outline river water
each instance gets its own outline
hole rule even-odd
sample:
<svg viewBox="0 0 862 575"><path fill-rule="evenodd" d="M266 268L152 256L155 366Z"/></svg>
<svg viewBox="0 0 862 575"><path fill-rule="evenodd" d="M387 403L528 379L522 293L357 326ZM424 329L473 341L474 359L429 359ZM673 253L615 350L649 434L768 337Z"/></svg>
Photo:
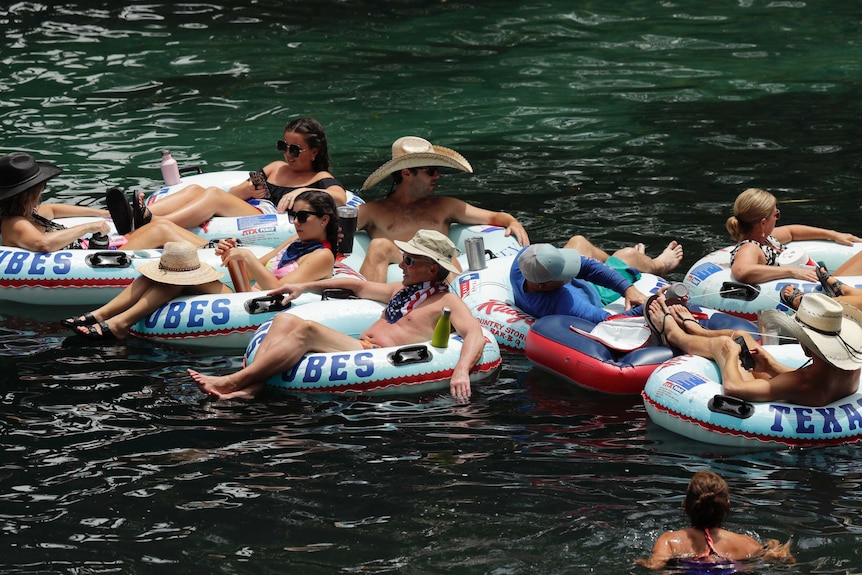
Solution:
<svg viewBox="0 0 862 575"><path fill-rule="evenodd" d="M300 115L313 115L327 127L335 175L353 190L387 157L396 137L412 133L460 151L473 163L475 174L445 174L437 191L519 216L535 241L561 242L579 232L609 250L642 241L654 253L676 237L687 251L676 279L702 254L729 242L723 226L735 194L750 186L766 187L780 197L783 219L859 233L862 6L836 0L703 2L326 0L319 2L145 3L111 2L20 2L0 7L2 82L0 86L0 151L26 150L65 168L46 194L53 200L104 205L103 191L112 186L153 190L159 185L159 150L169 148L181 164L201 164L206 171L257 168L278 157L273 146L286 122ZM758 566L757 573L862 573L859 542L862 468L858 446L754 452L713 448L664 433L648 422L639 398L608 398L579 391L509 355L498 380L477 390L467 405L441 395L351 399L276 395L250 403L209 401L185 377L186 366L216 372L238 367L241 357L186 352L133 340L126 345L80 345L55 324L68 310L3 305L0 311L0 571L7 573L635 573L634 558L647 554L658 533L685 525L678 506L691 473L712 468L730 480L734 509L727 527L761 538L792 539L797 566Z"/></svg>

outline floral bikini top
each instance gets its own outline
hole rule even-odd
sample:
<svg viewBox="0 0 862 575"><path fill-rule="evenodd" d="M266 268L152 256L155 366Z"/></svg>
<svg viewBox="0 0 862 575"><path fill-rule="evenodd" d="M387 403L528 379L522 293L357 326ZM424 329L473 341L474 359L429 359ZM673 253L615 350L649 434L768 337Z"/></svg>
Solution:
<svg viewBox="0 0 862 575"><path fill-rule="evenodd" d="M731 252L731 267L733 264L738 251L743 244L752 243L758 245L766 258L766 265L774 266L778 265L777 260L779 255L785 250L785 246L780 243L777 239L770 235L765 238L764 243L759 242L755 240L748 239L738 242Z"/></svg>

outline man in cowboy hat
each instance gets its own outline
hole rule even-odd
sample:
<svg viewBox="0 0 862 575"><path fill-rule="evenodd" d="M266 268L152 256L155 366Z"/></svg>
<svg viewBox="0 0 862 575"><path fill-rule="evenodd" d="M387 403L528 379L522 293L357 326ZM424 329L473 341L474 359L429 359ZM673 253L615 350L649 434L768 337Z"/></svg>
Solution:
<svg viewBox="0 0 862 575"><path fill-rule="evenodd" d="M392 175L393 191L383 199L369 202L359 206L357 229L364 229L372 239L360 272L370 281L385 281L388 264L400 262L401 255L393 240L407 241L421 228L433 229L447 236L450 223L495 225L506 228L506 235L514 235L522 246L529 245L529 238L523 226L510 214L482 209L455 198L434 195L441 166L469 173L474 170L463 156L451 149L434 145L424 139L407 135L395 141L392 146L392 158L370 175L363 184L363 190L368 189Z"/></svg>
<svg viewBox="0 0 862 575"><path fill-rule="evenodd" d="M388 303L381 317L357 339L316 322L288 314L276 315L265 339L258 349L254 363L228 376L206 376L190 369L189 374L203 391L218 398L250 397L262 389L265 381L274 374L289 370L308 352L350 351L419 343L430 339L444 306L451 309L451 323L463 340L460 356L451 377L450 389L453 396L465 398L470 396L469 371L481 356L485 341L480 325L460 298L449 290L444 281L448 274L457 270L451 262L457 251L448 237L435 230L420 229L409 242L395 241L402 257L400 266L403 272L403 282L389 284L346 278L335 278L302 284L286 285L272 291L268 295L287 294L286 301L291 301L305 291L320 293L325 289L338 288L351 290L359 297Z"/></svg>
<svg viewBox="0 0 862 575"><path fill-rule="evenodd" d="M862 311L836 301L821 293L811 293L803 295L797 313L792 317L776 310L765 310L764 317L798 340L811 362L796 369L781 364L746 334L744 336L754 361L754 367L752 371L743 370L740 359L741 347L731 338L741 333L727 330L710 331L697 324L684 306L674 305L668 309L660 298L651 303L648 311L653 322L662 329L669 343L688 353L714 359L721 372L725 394L751 401L784 401L814 407L826 405L853 393L858 389L862 356Z"/></svg>

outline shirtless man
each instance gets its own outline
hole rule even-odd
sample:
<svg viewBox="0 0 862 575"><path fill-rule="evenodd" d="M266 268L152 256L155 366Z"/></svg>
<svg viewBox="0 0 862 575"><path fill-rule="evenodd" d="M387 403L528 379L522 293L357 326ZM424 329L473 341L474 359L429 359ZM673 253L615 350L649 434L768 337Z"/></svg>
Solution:
<svg viewBox="0 0 862 575"><path fill-rule="evenodd" d="M814 407L824 406L852 394L858 389L862 356L862 311L851 306L842 304L821 293L809 293L802 297L797 313L792 318L776 310L766 310L763 315L798 340L811 363L799 368L791 368L780 363L746 334L724 330L711 331L699 325L684 306L676 305L667 308L661 298L654 300L648 310L652 321L663 333L669 344L691 354L713 359L721 371L724 392L728 395L750 401L784 401ZM732 339L733 335L743 335L754 359L754 369L749 372L742 368L740 360L741 347Z"/></svg>
<svg viewBox="0 0 862 575"><path fill-rule="evenodd" d="M368 281L385 282L388 265L401 261L401 254L393 240L407 241L420 229L432 229L448 236L450 223L495 225L506 229L506 235L514 235L522 246L530 245L526 229L512 216L504 212L494 212L473 206L459 199L433 195L440 175L439 167L446 167L470 173L474 170L466 159L454 150L434 145L422 138L408 136L397 139L392 146L392 159L385 163L366 179L362 189L368 189L392 175L394 189L388 196L359 206L357 229L364 229L372 239L360 272ZM456 267L455 273L462 271Z"/></svg>
<svg viewBox="0 0 862 575"><path fill-rule="evenodd" d="M419 230L409 242L395 241L403 256L400 266L403 272L403 282L388 284L345 278L336 278L301 284L286 285L268 293L272 295L287 294L286 301L291 301L305 291L320 293L327 288L344 288L352 290L359 297L389 303L382 316L356 339L316 322L283 313L276 315L266 338L259 348L252 364L235 373L225 376L207 376L190 369L188 373L203 391L218 398L251 397L262 389L265 381L274 374L290 370L307 352L329 352L358 350L418 343L430 340L443 307L451 308L451 324L463 339L461 354L451 377L450 390L453 396L464 399L470 396L470 370L481 357L485 342L480 325L460 298L449 290L443 281L455 269L451 261L458 251L448 237L434 230Z"/></svg>

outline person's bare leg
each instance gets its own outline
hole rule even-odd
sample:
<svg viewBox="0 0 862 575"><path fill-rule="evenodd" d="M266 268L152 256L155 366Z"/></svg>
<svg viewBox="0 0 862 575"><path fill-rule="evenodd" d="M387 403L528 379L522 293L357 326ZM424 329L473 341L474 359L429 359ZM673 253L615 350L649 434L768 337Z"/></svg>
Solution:
<svg viewBox="0 0 862 575"><path fill-rule="evenodd" d="M354 338L313 321L307 320L288 314L280 314L275 316L265 339L256 352L254 362L235 373L224 376L207 376L189 368L189 374L201 390L210 395L223 399L251 397L262 389L265 381L271 376L289 370L309 351L325 352L346 351L363 349L361 344Z"/></svg>
<svg viewBox="0 0 862 575"><path fill-rule="evenodd" d="M604 263L609 258L609 254L608 254L593 244L585 237L581 235L577 235L570 238L563 248L575 249L583 256L590 257Z"/></svg>
<svg viewBox="0 0 862 575"><path fill-rule="evenodd" d="M186 229L166 219L158 219L133 231L126 235L127 243L120 248L126 250L162 248L167 241L186 241L200 248L207 244L206 240Z"/></svg>
<svg viewBox="0 0 862 575"><path fill-rule="evenodd" d="M613 256L623 261L630 266L644 273L648 273L658 275L663 275L673 270L679 265L683 258L683 247L675 240L670 242L660 254L654 258L652 258L646 254L642 244L632 247L623 248L615 252Z"/></svg>
<svg viewBox="0 0 862 575"><path fill-rule="evenodd" d="M387 282L388 268L389 264L396 264L400 262L402 258L401 252L392 241L384 238L377 238L372 240L369 244L364 261L359 271L364 276L366 280L371 281L385 283Z"/></svg>
<svg viewBox="0 0 862 575"><path fill-rule="evenodd" d="M204 189L201 188L197 194L186 194L185 201L178 205L169 205L170 210L162 208L161 204L170 197L155 203L149 208L152 214L169 220L184 228L190 228L195 227L215 216L235 217L260 215L261 212L246 201L217 187L212 187Z"/></svg>

